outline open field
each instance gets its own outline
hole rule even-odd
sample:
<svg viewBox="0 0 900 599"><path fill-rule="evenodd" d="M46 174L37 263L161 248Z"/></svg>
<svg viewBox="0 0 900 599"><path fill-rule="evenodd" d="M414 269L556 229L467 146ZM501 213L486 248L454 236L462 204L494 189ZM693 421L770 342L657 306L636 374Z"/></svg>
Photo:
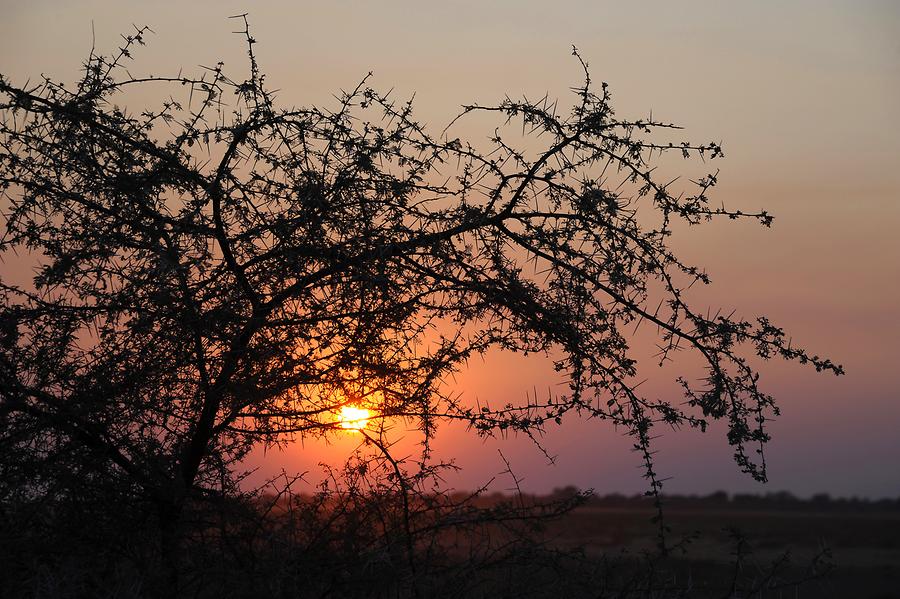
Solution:
<svg viewBox="0 0 900 599"><path fill-rule="evenodd" d="M900 597L900 509L888 502L881 505L859 502L782 502L760 498L745 502L674 498L664 510L665 522L671 529L667 539L673 542L686 535L697 535L687 546L687 554L676 553L664 565L671 573L674 582L697 581L698 586L727 586L734 571L737 544L734 536L738 530L747 543L740 572L749 579L761 579L786 553L789 559L779 567L782 580L801 580L808 574L807 568L816 555L827 549L826 560L835 566L821 578L806 582L797 589L786 589L782 594L769 590L762 597ZM549 526L546 532L548 542L562 548L583 547L588 556L613 555L621 552L638 557L644 550L653 551L656 541L656 527L650 520L654 514L652 508L640 499L619 499L599 498L577 508Z"/></svg>

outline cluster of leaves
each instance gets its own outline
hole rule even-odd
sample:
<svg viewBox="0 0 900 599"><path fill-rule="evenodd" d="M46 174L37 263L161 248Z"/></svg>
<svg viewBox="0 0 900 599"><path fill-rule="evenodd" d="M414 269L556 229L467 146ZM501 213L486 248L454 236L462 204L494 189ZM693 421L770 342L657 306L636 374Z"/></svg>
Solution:
<svg viewBox="0 0 900 599"><path fill-rule="evenodd" d="M0 76L0 195L5 222L0 244L2 259L32 260L38 269L31 285L0 280L0 498L64 498L91 492L150 510L163 530L163 544L176 542L182 509L191 500L239 495L239 463L252 447L333 432L336 412L352 402L376 411L368 437L379 454L389 455L384 430L394 418L413 419L429 440L441 419L460 419L482 434L513 430L533 436L573 412L624 426L644 458L652 495L660 492L650 447L654 423L705 427L708 419L725 419L738 464L753 476L764 481L765 422L776 410L773 398L761 391L747 356L781 356L840 374L841 367L793 346L782 330L768 322L704 316L690 309L682 293L692 284L709 282L701 269L682 262L667 246L673 219L693 224L719 217L772 221L767 212L748 214L714 206L707 197L717 175L704 176L690 195L654 179L652 161L662 153L718 157L719 144L656 144L649 136L671 123L616 118L605 83L596 93L586 65L573 110L561 115L553 102L506 99L495 106L468 105L461 114L496 113L505 124L521 123L529 148L518 148L497 131L486 153L466 141L432 134L414 118L411 102L398 102L363 83L339 96L336 108L279 108L258 66L247 29L250 73L246 80L231 80L220 63L197 77L133 77L124 65L148 32L141 28L109 59L92 52L75 87L48 80L19 86ZM470 357L495 349L546 354L570 384L567 393L499 408L472 406L447 391L444 381ZM629 344L629 326L643 320L657 327L662 360L681 348L702 357L708 375L697 385L683 380L686 404L643 396L636 387L637 363ZM117 96L132 88L162 84L188 97L137 114L115 104Z"/></svg>

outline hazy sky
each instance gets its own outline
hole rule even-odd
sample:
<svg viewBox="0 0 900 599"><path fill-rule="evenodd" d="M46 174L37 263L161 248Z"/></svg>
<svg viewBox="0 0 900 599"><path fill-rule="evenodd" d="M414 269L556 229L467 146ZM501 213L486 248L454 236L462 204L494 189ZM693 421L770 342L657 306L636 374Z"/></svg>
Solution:
<svg viewBox="0 0 900 599"><path fill-rule="evenodd" d="M376 86L406 97L415 91L419 117L439 132L464 102L494 102L504 95L557 96L568 102L569 87L579 83L579 67L570 54L573 43L590 64L594 78L609 82L619 116L654 116L683 125L688 140L722 140L726 152L715 197L732 207L767 210L777 217L772 229L726 221L688 231L673 242L687 259L706 267L715 284L696 299L700 305L721 306L749 317L763 312L788 330L798 342L845 365L846 377L818 376L798 366L773 363L763 370L765 387L780 399L784 415L774 424L768 459L771 482L763 488L738 472L719 426L709 433L667 432L658 440L660 469L671 492L790 490L804 495L819 491L840 495L900 496L900 212L900 3L890 1L726 2L535 2L256 2L0 1L0 72L18 84L42 74L71 81L92 45L92 24L98 50L110 51L132 23L154 29L133 70L163 75L223 61L232 73L242 73L244 48L228 15L249 11L260 63L283 104L322 104L372 70ZM603 423L568 423L545 438L556 465L520 439L481 443L460 430L444 430L437 439L441 455L455 455L465 471L451 482L471 487L504 469L498 448L510 459L525 488L540 491L571 483L603 492L644 490L637 456L628 451L629 441ZM554 384L548 368L496 356L456 379L462 392L499 403ZM253 459L265 469L313 469L319 460L335 460L357 443L349 433L328 448L316 443ZM647 369L648 385L661 394L672 393L669 374L659 380ZM481 139L491 132L473 127L461 132Z"/></svg>

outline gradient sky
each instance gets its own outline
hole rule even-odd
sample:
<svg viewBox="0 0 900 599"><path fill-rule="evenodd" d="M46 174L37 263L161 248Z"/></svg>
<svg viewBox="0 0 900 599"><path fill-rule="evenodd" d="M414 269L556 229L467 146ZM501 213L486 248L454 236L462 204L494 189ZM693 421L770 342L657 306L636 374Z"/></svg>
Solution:
<svg viewBox="0 0 900 599"><path fill-rule="evenodd" d="M351 87L371 69L375 86L405 97L415 92L419 118L439 132L464 102L494 102L504 95L557 96L564 101L581 73L569 50L574 43L590 64L594 78L609 82L619 116L653 116L684 125L685 139L722 141L726 152L714 197L733 207L768 210L777 217L773 229L724 221L677 235L673 245L689 261L707 267L714 284L696 297L697 305L721 306L748 317L766 313L799 343L846 366L846 377L821 376L793 364L772 363L763 369L765 388L780 398L783 414L772 428L775 438L769 449L770 483L763 487L738 472L720 426L703 435L689 431L665 432L657 442L660 474L671 477L665 491L688 493L789 490L803 496L816 492L877 497L900 495L900 214L900 4L891 1L719 2L512 2L172 2L0 0L0 71L16 84L43 74L71 82L92 44L92 21L98 49L109 52L133 22L155 30L132 71L170 74L223 60L231 73L242 73L244 47L228 15L249 11L260 63L283 104L326 104L338 89ZM606 492L634 492L646 489L629 441L605 424L569 422L544 438L554 466L526 441L511 439L483 443L459 428L444 429L438 436L439 455L455 457L464 470L450 484L471 488L505 469L497 449L509 458L525 489L543 492L569 483ZM470 397L500 403L555 384L550 367L492 355L457 378L456 386ZM318 461L337 461L359 441L348 433L328 447L316 442L252 459L264 471L313 470ZM672 395L671 374L645 370L651 390ZM483 139L492 130L464 124L459 135Z"/></svg>

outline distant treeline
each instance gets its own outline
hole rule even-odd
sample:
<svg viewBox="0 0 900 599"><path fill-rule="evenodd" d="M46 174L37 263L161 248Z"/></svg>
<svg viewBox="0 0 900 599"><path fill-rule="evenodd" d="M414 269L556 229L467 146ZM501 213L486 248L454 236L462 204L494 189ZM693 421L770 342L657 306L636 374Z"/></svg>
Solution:
<svg viewBox="0 0 900 599"><path fill-rule="evenodd" d="M826 493L815 494L809 498L800 498L787 491L768 492L764 494L728 493L724 491L717 491L707 495L661 495L664 509L706 509L713 508L743 510L761 509L765 510L838 511L869 511L873 512L900 511L900 497L876 499L853 497L832 497ZM548 495L528 494L514 496L498 492L481 494L473 503L483 506L509 502L517 504L539 504L552 500L562 500L581 495L583 506L631 509L653 509L653 498L642 494L628 495L617 493L601 495L582 490L574 485L555 489ZM462 493L453 493L454 498L469 495Z"/></svg>
<svg viewBox="0 0 900 599"><path fill-rule="evenodd" d="M775 511L836 512L850 513L869 512L873 513L900 512L900 497L876 499L853 497L832 497L826 493L819 493L805 499L798 497L787 491L770 492L765 494L729 493L721 490L705 495L661 495L664 510L702 510L715 509L741 511L754 511L758 510ZM617 493L601 495L572 486L555 489L548 494L486 492L476 493L457 491L443 495L443 502L437 502L447 506L464 504L474 508L490 509L504 506L517 508L567 505L571 508L585 507L655 511L654 498L643 494L628 495ZM259 498L260 504L271 508L277 506L277 511L284 511L294 501L308 504L322 502L321 498L303 492L289 497L276 497L271 494L264 494Z"/></svg>
<svg viewBox="0 0 900 599"><path fill-rule="evenodd" d="M787 491L770 492L765 494L728 493L724 491L717 491L707 495L663 495L664 506L670 508L707 508L711 507L737 509L820 510L849 511L900 511L900 498L891 498L873 499L856 497L844 498L832 497L826 493L816 494L807 499L800 498ZM653 499L640 494L635 495L611 494L602 495L592 494L585 499L586 505L604 507L638 508L643 507L652 508ZM555 489L549 496L557 498L582 493L576 486Z"/></svg>

